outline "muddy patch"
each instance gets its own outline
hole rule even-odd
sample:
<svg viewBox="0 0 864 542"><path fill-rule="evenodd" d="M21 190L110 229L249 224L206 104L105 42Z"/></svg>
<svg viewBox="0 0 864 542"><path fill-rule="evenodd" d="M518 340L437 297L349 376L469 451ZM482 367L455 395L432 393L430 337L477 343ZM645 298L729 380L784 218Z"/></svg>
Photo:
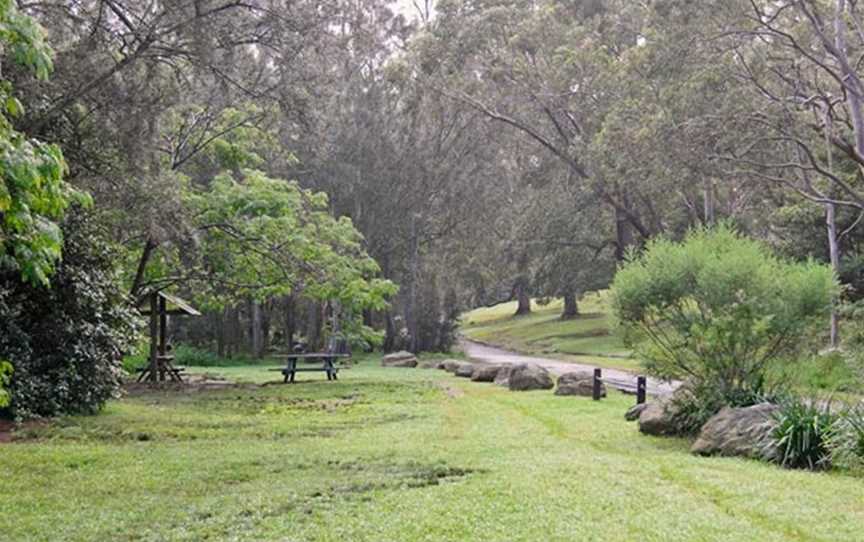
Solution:
<svg viewBox="0 0 864 542"><path fill-rule="evenodd" d="M425 463L412 461L401 463L394 463L378 461L340 460L331 460L324 464L306 465L306 468L320 468L324 465L327 470L338 471L340 480L304 495L300 495L294 500L276 505L262 515L267 516L276 516L294 512L309 514L327 509L347 500L371 501L375 492L422 489L459 481L482 471L454 466L443 463Z"/></svg>

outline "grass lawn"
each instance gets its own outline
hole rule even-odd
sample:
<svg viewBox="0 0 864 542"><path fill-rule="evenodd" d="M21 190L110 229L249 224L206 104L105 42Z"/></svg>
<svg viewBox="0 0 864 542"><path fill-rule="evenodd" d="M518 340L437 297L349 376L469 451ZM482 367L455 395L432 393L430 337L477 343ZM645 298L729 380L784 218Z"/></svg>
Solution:
<svg viewBox="0 0 864 542"><path fill-rule="evenodd" d="M787 471L751 460L695 458L687 453L687 441L644 437L621 416L633 398L615 393L602 402L538 392L516 393L488 384L477 384L434 370L382 369L369 360L343 373L339 382L327 382L320 373L302 374L297 385L252 386L221 390L144 393L110 403L101 416L64 418L49 426L29 429L22 440L0 446L2 540L209 540L360 541L476 540L505 541L585 540L698 541L862 540L864 517L864 480L844 475ZM256 367L219 368L208 370L248 382L265 382L279 376Z"/></svg>
<svg viewBox="0 0 864 542"><path fill-rule="evenodd" d="M581 315L574 320L561 321L562 302L559 298L546 305L540 305L532 301L532 314L514 318L516 302L507 303L476 309L462 315L462 332L466 337L528 354L546 355L553 356L557 359L579 361L599 366L635 370L639 368L638 360L631 358L629 352L618 337L611 332L612 325L605 299L606 292L587 294L580 302Z"/></svg>

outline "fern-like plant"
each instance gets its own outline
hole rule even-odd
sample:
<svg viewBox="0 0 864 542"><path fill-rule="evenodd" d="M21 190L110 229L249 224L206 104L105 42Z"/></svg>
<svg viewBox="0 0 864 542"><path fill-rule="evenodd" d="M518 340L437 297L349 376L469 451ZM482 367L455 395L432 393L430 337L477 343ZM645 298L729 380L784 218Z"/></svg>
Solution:
<svg viewBox="0 0 864 542"><path fill-rule="evenodd" d="M775 417L777 424L773 433L773 448L777 448L772 458L781 465L788 468L800 468L813 470L830 468L831 464L831 451L828 443L839 417L836 413L832 412L830 404L825 405L815 401L805 401L798 399L785 402Z"/></svg>

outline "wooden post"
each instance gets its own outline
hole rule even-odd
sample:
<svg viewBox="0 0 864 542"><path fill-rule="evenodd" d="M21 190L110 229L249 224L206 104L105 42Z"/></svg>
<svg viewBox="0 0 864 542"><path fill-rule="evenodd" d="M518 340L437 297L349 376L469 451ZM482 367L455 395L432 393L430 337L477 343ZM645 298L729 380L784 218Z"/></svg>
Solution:
<svg viewBox="0 0 864 542"><path fill-rule="evenodd" d="M168 317L167 313L166 298L159 296L159 351L160 355L165 355L167 352L167 331Z"/></svg>
<svg viewBox="0 0 864 542"><path fill-rule="evenodd" d="M149 380L154 383L158 378L158 347L159 334L158 325L159 321L157 295L155 292L150 295L150 320L149 324L150 330L150 353Z"/></svg>
<svg viewBox="0 0 864 542"><path fill-rule="evenodd" d="M595 401L601 399L601 390L602 382L601 380L602 376L602 372L600 368L595 368L594 371L593 384L592 397Z"/></svg>
<svg viewBox="0 0 864 542"><path fill-rule="evenodd" d="M641 404L645 403L646 399L646 393L647 385L645 376L637 376L637 404Z"/></svg>
<svg viewBox="0 0 864 542"><path fill-rule="evenodd" d="M162 296L158 296L159 316L159 356L165 356L167 353L167 328L168 320L166 299ZM159 380L165 380L165 374L166 368L164 359L158 360L157 361L159 365Z"/></svg>

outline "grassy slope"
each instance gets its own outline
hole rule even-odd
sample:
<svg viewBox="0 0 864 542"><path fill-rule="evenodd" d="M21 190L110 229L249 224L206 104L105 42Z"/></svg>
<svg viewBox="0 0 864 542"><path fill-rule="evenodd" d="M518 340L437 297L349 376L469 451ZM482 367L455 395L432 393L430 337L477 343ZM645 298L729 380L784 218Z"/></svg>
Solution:
<svg viewBox="0 0 864 542"><path fill-rule="evenodd" d="M184 393L154 393L113 402L101 416L64 419L54 426L34 431L39 438L0 447L0 517L5 518L1 540L301 540L344 541L487 540L491 541L582 540L710 541L860 540L864 514L864 483L848 476L786 471L753 461L690 457L685 441L642 436L621 415L633 399L615 393L602 402L555 396L548 392L515 393L487 384L471 383L437 371L382 369L367 363L345 372L340 382L327 382L318 374L303 374L297 385ZM259 368L221 368L212 370L260 383L275 377Z"/></svg>
<svg viewBox="0 0 864 542"><path fill-rule="evenodd" d="M491 307L476 309L462 316L462 333L467 337L529 354L550 355L560 359L587 362L603 367L612 367L634 370L639 368L638 361L628 357L629 353L619 338L610 332L611 326L603 293L588 294L580 302L581 315L577 319L566 321L559 320L562 307L560 299L544 306L532 303L532 315L514 317L516 306L515 302L501 304Z"/></svg>

